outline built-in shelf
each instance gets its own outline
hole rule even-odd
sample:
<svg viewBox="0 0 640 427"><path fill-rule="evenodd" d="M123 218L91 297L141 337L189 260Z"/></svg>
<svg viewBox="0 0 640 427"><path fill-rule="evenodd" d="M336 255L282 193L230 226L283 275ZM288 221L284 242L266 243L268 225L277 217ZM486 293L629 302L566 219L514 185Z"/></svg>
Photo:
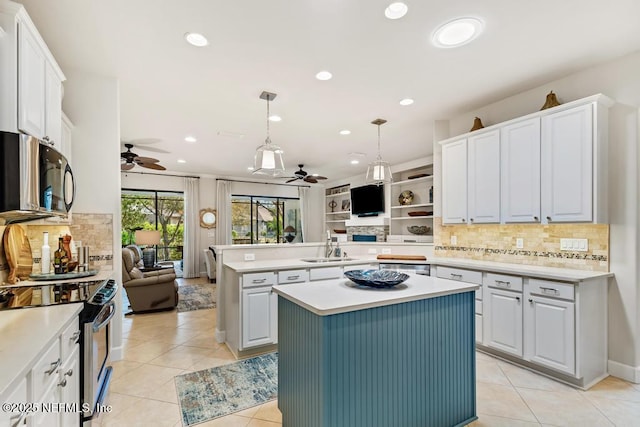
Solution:
<svg viewBox="0 0 640 427"><path fill-rule="evenodd" d="M349 214L352 212L347 210L348 211L343 211L329 212L325 213L328 215L332 215L345 214Z"/></svg>
<svg viewBox="0 0 640 427"><path fill-rule="evenodd" d="M349 195L350 197L350 191L345 191L347 192L343 192L331 194L326 194L327 199L329 197L342 196Z"/></svg>
<svg viewBox="0 0 640 427"><path fill-rule="evenodd" d="M345 219L341 219L343 220L330 220L324 221L327 223L341 223L349 220Z"/></svg>
<svg viewBox="0 0 640 427"><path fill-rule="evenodd" d="M432 219L433 217L433 215L428 215L430 216L409 216L395 217L391 218L392 221L401 220L407 220L426 219Z"/></svg>
<svg viewBox="0 0 640 427"><path fill-rule="evenodd" d="M404 205L391 206L392 209L405 209L409 208L426 207L432 207L433 205L433 203L424 203L420 204Z"/></svg>
<svg viewBox="0 0 640 427"><path fill-rule="evenodd" d="M390 185L395 186L402 185L412 183L418 183L432 180L433 179L433 175L429 175L431 176L422 177L418 178L410 179L394 182Z"/></svg>

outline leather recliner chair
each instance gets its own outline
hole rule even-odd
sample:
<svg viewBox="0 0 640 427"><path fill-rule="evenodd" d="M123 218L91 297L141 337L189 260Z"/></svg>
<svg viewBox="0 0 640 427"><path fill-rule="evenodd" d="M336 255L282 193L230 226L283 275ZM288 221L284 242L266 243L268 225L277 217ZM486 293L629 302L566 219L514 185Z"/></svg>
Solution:
<svg viewBox="0 0 640 427"><path fill-rule="evenodd" d="M126 290L133 312L140 312L162 310L175 308L178 302L178 286L175 280L175 273L173 269L166 269L142 273L139 269L136 260L136 255L134 250L127 248L122 248L122 284Z"/></svg>

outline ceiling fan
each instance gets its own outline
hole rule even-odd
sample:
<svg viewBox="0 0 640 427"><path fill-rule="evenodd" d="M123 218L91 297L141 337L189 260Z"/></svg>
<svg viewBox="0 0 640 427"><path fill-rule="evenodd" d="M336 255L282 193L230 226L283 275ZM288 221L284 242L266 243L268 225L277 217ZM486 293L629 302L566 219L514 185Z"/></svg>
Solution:
<svg viewBox="0 0 640 427"><path fill-rule="evenodd" d="M326 177L317 175L310 175L302 169L304 165L302 164L298 164L299 170L294 172L294 176L285 183L289 183L298 180L302 180L309 183L316 183L320 180L328 179Z"/></svg>
<svg viewBox="0 0 640 427"><path fill-rule="evenodd" d="M146 157L142 157L131 151L134 145L130 143L125 143L124 145L127 149L127 151L121 153L121 170L126 171L132 169L136 165L146 168L157 170L165 170L167 169L163 166L157 163L160 161L157 159Z"/></svg>
<svg viewBox="0 0 640 427"><path fill-rule="evenodd" d="M163 149L147 146L149 145L158 143L163 141L161 139L155 138L138 138L140 139L125 140L121 140L121 142L125 147L127 143L130 144L138 149L142 149L147 151L159 153L168 153L170 152Z"/></svg>

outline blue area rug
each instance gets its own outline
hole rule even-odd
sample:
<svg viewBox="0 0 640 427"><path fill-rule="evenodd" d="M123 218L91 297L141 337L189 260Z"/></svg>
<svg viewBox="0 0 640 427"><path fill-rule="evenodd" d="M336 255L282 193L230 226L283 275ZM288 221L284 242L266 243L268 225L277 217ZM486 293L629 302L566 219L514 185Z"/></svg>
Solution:
<svg viewBox="0 0 640 427"><path fill-rule="evenodd" d="M277 353L270 353L260 356L213 368L181 375L174 377L184 426L188 426L200 423L249 408L277 398L277 374L278 360Z"/></svg>
<svg viewBox="0 0 640 427"><path fill-rule="evenodd" d="M178 287L178 304L176 308L178 312L190 311L202 309L215 308L216 306L216 285L207 283L203 284L184 284Z"/></svg>

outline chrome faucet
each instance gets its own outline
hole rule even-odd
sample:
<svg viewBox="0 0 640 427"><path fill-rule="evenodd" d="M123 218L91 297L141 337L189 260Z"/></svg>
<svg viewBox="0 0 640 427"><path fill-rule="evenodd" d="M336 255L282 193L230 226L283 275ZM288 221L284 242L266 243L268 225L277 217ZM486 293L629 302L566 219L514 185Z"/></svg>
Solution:
<svg viewBox="0 0 640 427"><path fill-rule="evenodd" d="M328 258L332 256L333 250L332 244L330 231L328 229L327 231L327 238L325 244L325 257Z"/></svg>

